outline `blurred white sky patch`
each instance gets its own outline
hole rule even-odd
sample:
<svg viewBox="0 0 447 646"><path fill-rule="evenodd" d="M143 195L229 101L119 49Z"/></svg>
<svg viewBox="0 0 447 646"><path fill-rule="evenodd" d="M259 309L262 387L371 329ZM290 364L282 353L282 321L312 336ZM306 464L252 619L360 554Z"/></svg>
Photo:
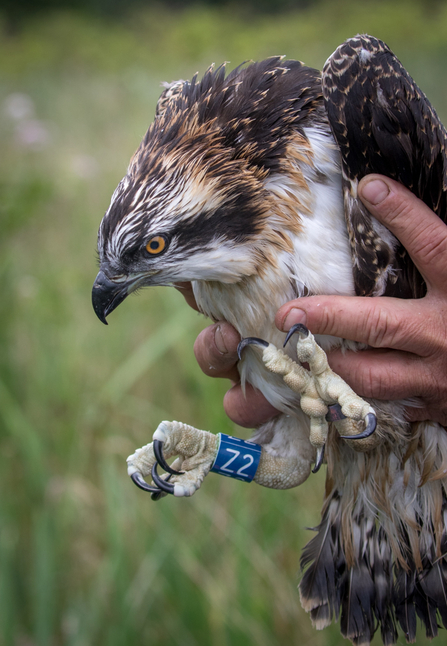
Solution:
<svg viewBox="0 0 447 646"><path fill-rule="evenodd" d="M6 97L3 103L3 112L13 123L13 130L16 143L21 147L36 150L40 150L46 148L51 142L51 134L48 125L43 121L35 117L35 106L33 100L29 95L22 93L12 93Z"/></svg>
<svg viewBox="0 0 447 646"><path fill-rule="evenodd" d="M47 147L51 141L51 134L46 123L37 119L27 119L17 123L15 130L16 140L19 145L30 149L39 150Z"/></svg>
<svg viewBox="0 0 447 646"><path fill-rule="evenodd" d="M35 112L34 102L28 94L20 93L12 93L5 98L3 105L3 110L5 115L11 119L16 121L20 121L34 118Z"/></svg>
<svg viewBox="0 0 447 646"><path fill-rule="evenodd" d="M100 169L98 161L92 156L87 154L77 154L72 157L71 162L71 169L73 174L82 179L88 180L93 178L97 176Z"/></svg>

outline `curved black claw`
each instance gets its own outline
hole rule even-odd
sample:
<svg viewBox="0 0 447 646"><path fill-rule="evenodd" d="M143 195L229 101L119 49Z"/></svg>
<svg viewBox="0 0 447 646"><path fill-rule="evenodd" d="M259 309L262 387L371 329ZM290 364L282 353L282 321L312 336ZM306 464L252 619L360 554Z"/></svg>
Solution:
<svg viewBox="0 0 447 646"><path fill-rule="evenodd" d="M325 445L321 447L317 448L317 454L315 464L312 470L312 473L317 473L321 467L324 459Z"/></svg>
<svg viewBox="0 0 447 646"><path fill-rule="evenodd" d="M377 423L377 416L373 413L368 413L365 418L366 427L364 431L356 435L340 436L342 439L349 440L355 440L364 439L368 437L374 433L376 429Z"/></svg>
<svg viewBox="0 0 447 646"><path fill-rule="evenodd" d="M140 472L135 472L130 476L132 480L136 486L143 490L151 493L154 495L161 494L161 489L148 485L145 481L142 476Z"/></svg>
<svg viewBox="0 0 447 646"><path fill-rule="evenodd" d="M237 351L239 359L240 361L242 358L242 352L246 346L251 344L260 346L266 349L269 345L269 343L260 338L252 337L248 337L243 339L242 339L238 346Z"/></svg>
<svg viewBox="0 0 447 646"><path fill-rule="evenodd" d="M284 342L283 347L285 347L292 335L298 332L304 336L302 337L306 337L309 335L309 331L307 327L304 325L300 323L299 323L292 326L287 334L286 338Z"/></svg>
<svg viewBox="0 0 447 646"><path fill-rule="evenodd" d="M157 501L164 497L163 491L159 490L155 493L155 492L151 494L151 500L156 501ZM171 476L171 474L169 474L167 478L164 481L166 482L170 480Z"/></svg>
<svg viewBox="0 0 447 646"><path fill-rule="evenodd" d="M151 473L152 478L154 482L158 487L158 491L161 490L167 493L172 494L174 493L174 486L159 476L157 470L157 463L154 463ZM157 491L153 493L158 493Z"/></svg>
<svg viewBox="0 0 447 646"><path fill-rule="evenodd" d="M174 470L170 466L166 461L163 454L163 442L159 440L153 440L153 447L154 453L158 463L165 471L173 475L180 475L184 473L184 472Z"/></svg>

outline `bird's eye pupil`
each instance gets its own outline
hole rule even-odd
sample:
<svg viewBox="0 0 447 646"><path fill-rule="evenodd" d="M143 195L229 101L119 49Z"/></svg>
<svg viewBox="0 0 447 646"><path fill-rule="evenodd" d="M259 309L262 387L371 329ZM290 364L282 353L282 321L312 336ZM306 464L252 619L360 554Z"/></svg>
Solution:
<svg viewBox="0 0 447 646"><path fill-rule="evenodd" d="M162 236L156 236L151 238L146 245L147 252L153 255L161 253L165 249L167 244L166 239Z"/></svg>

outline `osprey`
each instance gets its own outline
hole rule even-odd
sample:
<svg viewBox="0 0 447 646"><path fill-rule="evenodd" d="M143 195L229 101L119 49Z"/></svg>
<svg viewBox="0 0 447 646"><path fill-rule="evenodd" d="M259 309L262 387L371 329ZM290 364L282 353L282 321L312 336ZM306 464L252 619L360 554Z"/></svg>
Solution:
<svg viewBox="0 0 447 646"><path fill-rule="evenodd" d="M154 441L128 457L128 470L134 482L157 498L170 492L177 496L193 495L210 469L283 490L300 484L326 460L327 476L321 523L302 555L301 601L319 630L340 616L342 634L357 644L368 644L379 626L384 645L396 643L399 624L408 642L415 640L417 616L424 623L428 637L436 636L438 619L447 627L447 433L437 422L407 423L404 408L416 402L361 400L328 366L324 351L336 347L362 350L359 344L343 339L313 335L303 326L294 327L286 338L274 325L275 312L287 301L314 293L415 298L425 295L425 283L399 241L366 210L357 196L358 179L369 173L382 173L404 184L445 220L446 212L446 133L431 105L384 42L368 36L358 36L343 43L326 62L322 74L298 62L277 57L239 67L226 76L224 66L208 69L201 80L180 81L167 86L158 103L156 116L116 190L98 233L100 269L93 288L93 306L101 321L138 287L191 281L199 309L212 320L228 320L242 335L239 366L241 379L258 389L282 413L254 431L251 443L198 430L179 422L162 422L154 434ZM169 473L159 476L157 463ZM152 486L143 479L152 474ZM172 466L165 459L177 456Z"/></svg>

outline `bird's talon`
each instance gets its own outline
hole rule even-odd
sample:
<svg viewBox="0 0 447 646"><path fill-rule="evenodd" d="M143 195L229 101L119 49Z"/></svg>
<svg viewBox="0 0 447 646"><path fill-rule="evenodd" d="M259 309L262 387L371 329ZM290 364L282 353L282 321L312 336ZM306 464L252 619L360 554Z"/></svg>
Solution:
<svg viewBox="0 0 447 646"><path fill-rule="evenodd" d="M364 431L360 433L355 435L341 436L340 435L341 439L350 440L358 440L365 439L372 435L375 432L377 424L377 418L375 414L371 412L365 416L365 422L366 426Z"/></svg>
<svg viewBox="0 0 447 646"><path fill-rule="evenodd" d="M312 473L317 473L321 467L324 459L325 446L323 443L323 446L317 448L317 454L315 464L312 470Z"/></svg>
<svg viewBox="0 0 447 646"><path fill-rule="evenodd" d="M130 476L135 485L141 489L145 491L150 492L153 496L157 496L162 492L159 488L148 485L143 478L140 472L136 471Z"/></svg>
<svg viewBox="0 0 447 646"><path fill-rule="evenodd" d="M155 492L151 494L151 500L156 501L157 501L164 497L164 495L163 491L159 490L156 494ZM164 479L164 483L165 482L169 481L172 476L170 474Z"/></svg>
<svg viewBox="0 0 447 646"><path fill-rule="evenodd" d="M151 475L154 482L157 486L158 490L153 493L157 494L160 493L160 490L170 494L174 494L174 485L170 484L164 479L159 476L157 470L157 461L152 467Z"/></svg>
<svg viewBox="0 0 447 646"><path fill-rule="evenodd" d="M158 463L164 470L170 474L175 475L180 475L185 472L175 470L171 468L169 464L166 461L163 454L163 441L154 439L153 442L153 446L154 454L156 458Z"/></svg>
<svg viewBox="0 0 447 646"><path fill-rule="evenodd" d="M283 347L285 347L289 340L290 340L291 336L297 332L305 338L309 335L309 331L307 327L304 325L300 323L299 323L292 326L287 334L284 342Z"/></svg>
<svg viewBox="0 0 447 646"><path fill-rule="evenodd" d="M269 343L262 339L255 337L248 337L241 340L238 346L237 351L239 360L243 359L242 358L242 352L246 346L250 345L257 345L266 348L269 346Z"/></svg>

